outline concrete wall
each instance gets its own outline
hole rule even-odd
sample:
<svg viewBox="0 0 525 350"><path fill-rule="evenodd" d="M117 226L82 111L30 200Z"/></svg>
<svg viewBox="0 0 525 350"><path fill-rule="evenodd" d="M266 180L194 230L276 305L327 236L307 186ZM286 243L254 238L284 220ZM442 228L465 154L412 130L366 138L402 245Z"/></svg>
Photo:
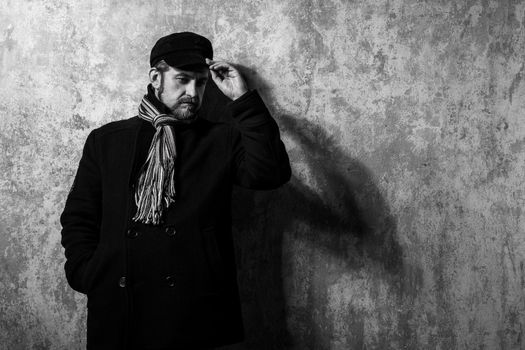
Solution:
<svg viewBox="0 0 525 350"><path fill-rule="evenodd" d="M175 31L194 30L212 39L217 57L239 63L254 88L258 88L281 127L294 172L292 182L280 190L261 193L236 190L235 224L241 288L248 338L246 344L232 349L524 349L525 303L525 184L525 1L382 0L362 1L158 1L3 0L0 4L0 347L7 349L79 349L85 347L85 298L73 292L65 283L59 219L88 131L107 122L132 116L146 87L149 50L158 37Z"/></svg>

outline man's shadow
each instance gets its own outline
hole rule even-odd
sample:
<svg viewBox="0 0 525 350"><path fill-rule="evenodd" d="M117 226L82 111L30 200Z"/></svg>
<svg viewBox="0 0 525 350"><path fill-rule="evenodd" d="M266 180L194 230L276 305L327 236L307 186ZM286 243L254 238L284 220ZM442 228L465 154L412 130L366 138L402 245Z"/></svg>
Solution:
<svg viewBox="0 0 525 350"><path fill-rule="evenodd" d="M292 315L287 314L288 306L283 282L283 255L288 259L294 258L288 249L295 239L309 242L311 246L327 252L349 271L361 268L366 264L373 264L389 275L394 284L399 280L402 267L401 249L396 240L396 221L368 169L357 160L349 157L321 125L317 125L300 116L295 117L271 110L283 135L293 142L294 147L288 151L292 165L292 179L280 189L269 191L254 191L236 188L233 195L233 227L238 268L238 276L247 340L241 345L225 347L220 349L291 349L296 342L291 337L287 323ZM231 122L231 116L225 106L228 101L211 81L204 92L208 102L201 112L206 118ZM301 325L308 329L300 331L302 344L323 344L321 337L323 325L318 324L311 312L304 312L299 316ZM250 68L239 66L250 87L257 89L265 101L271 101L271 94L264 81ZM295 281L286 281L288 285ZM285 234L288 240L284 243Z"/></svg>

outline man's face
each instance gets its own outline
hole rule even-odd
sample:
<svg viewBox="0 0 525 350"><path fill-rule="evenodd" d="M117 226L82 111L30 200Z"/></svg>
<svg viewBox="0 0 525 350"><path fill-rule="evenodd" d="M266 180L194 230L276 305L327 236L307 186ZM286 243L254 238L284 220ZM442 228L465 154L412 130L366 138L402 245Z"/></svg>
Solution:
<svg viewBox="0 0 525 350"><path fill-rule="evenodd" d="M159 73L160 82L155 83L152 79L152 83L156 91L157 98L170 109L174 116L181 120L190 120L194 118L196 113L201 106L205 87L208 79L209 70L206 66L197 70L186 70L179 68L168 67L169 69L161 74Z"/></svg>

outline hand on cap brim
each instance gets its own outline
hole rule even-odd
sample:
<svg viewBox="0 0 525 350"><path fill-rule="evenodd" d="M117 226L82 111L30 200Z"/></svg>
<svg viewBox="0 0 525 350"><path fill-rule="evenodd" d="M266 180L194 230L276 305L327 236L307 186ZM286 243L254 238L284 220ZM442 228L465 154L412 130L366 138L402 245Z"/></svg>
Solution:
<svg viewBox="0 0 525 350"><path fill-rule="evenodd" d="M209 66L210 71L212 78L221 91L230 99L235 100L248 91L245 81L239 71L230 63L223 61L216 61L206 58L206 62Z"/></svg>

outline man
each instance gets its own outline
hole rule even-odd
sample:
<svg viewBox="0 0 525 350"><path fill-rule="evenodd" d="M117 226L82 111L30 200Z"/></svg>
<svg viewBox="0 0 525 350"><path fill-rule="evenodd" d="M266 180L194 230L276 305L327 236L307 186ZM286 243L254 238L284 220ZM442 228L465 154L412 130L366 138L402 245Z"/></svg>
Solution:
<svg viewBox="0 0 525 350"><path fill-rule="evenodd" d="M73 289L88 295L87 349L198 349L214 347L242 341L243 333L231 231L231 192L234 184L253 189L274 189L287 182L290 177L289 161L276 124L256 91L249 91L239 71L229 63L214 61L212 47L208 39L194 33L184 32L169 35L158 40L151 52L148 90L139 107L139 115L129 119L110 123L92 131L88 136L74 181L61 216L62 238L66 258L65 269L68 282ZM202 99L210 75L217 87L230 101L221 113L231 113L232 123L213 121L198 115L210 101Z"/></svg>

